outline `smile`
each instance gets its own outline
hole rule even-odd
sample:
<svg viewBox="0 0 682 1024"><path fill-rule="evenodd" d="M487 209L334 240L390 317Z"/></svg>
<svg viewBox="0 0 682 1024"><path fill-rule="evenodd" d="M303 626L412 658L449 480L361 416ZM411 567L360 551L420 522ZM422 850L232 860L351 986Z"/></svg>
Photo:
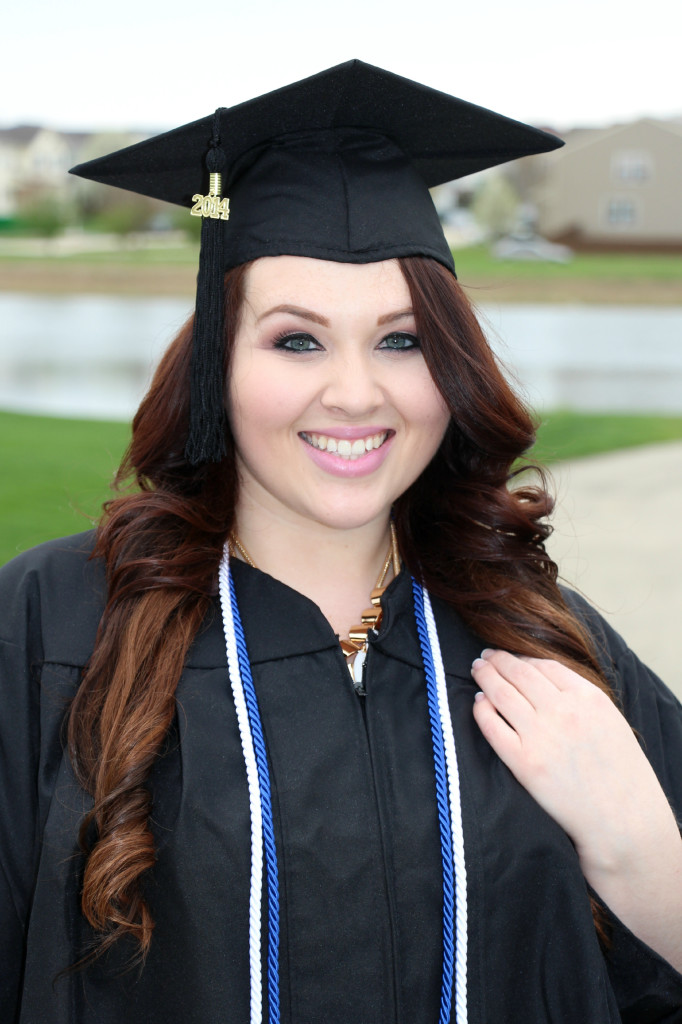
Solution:
<svg viewBox="0 0 682 1024"><path fill-rule="evenodd" d="M379 448L383 445L389 435L389 431L383 431L366 437L353 440L340 439L322 434L301 432L300 437L310 445L316 449L334 454L345 460L355 461L369 452Z"/></svg>

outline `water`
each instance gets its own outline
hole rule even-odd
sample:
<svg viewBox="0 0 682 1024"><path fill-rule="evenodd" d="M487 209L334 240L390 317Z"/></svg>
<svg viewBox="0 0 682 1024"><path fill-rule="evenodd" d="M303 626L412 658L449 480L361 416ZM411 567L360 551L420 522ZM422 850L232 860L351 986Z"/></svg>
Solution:
<svg viewBox="0 0 682 1024"><path fill-rule="evenodd" d="M145 392L154 366L167 345L192 311L190 299L108 297L87 295L47 296L16 294L0 294L0 408L39 413L108 419L129 420Z"/></svg>
<svg viewBox="0 0 682 1024"><path fill-rule="evenodd" d="M61 415L129 419L142 397L158 357L192 310L188 299L0 294L0 408ZM668 412L682 415L682 307L624 307L552 305L501 305L482 307L485 332L512 377L519 381L524 395L537 408L565 407L583 410Z"/></svg>
<svg viewBox="0 0 682 1024"><path fill-rule="evenodd" d="M522 384L522 389L532 404L539 408L565 407L586 411L638 411L682 413L682 307L534 305L519 304L484 308L483 312L488 323L486 333L497 354Z"/></svg>

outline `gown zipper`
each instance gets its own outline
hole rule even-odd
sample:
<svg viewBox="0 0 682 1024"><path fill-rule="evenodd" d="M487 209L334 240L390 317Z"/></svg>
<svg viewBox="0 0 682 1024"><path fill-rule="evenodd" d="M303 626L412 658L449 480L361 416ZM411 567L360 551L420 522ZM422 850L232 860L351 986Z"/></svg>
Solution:
<svg viewBox="0 0 682 1024"><path fill-rule="evenodd" d="M401 1019L396 951L398 947L397 934L397 918L390 873L388 867L388 856L385 837L391 831L386 829L379 794L379 784L372 747L370 722L368 721L367 704L367 664L371 642L379 635L377 629L370 629L367 636L367 643L364 650L359 652L354 661L352 683L354 691L359 700L365 731L367 746L370 762L376 812L382 856L385 894L388 918L388 929L390 945L390 965L393 1005L389 1020L397 1022ZM357 667L357 661L361 658L361 663Z"/></svg>
<svg viewBox="0 0 682 1024"><path fill-rule="evenodd" d="M378 628L370 628L367 633L366 641L363 648L359 650L355 656L351 666L351 674L352 684L355 692L358 697L366 697L367 693L365 683L367 659L370 639L376 638L379 634Z"/></svg>
<svg viewBox="0 0 682 1024"><path fill-rule="evenodd" d="M367 692L365 686L365 674L367 654L367 648L357 652L352 665L353 677L352 681L355 692L358 697L365 697Z"/></svg>

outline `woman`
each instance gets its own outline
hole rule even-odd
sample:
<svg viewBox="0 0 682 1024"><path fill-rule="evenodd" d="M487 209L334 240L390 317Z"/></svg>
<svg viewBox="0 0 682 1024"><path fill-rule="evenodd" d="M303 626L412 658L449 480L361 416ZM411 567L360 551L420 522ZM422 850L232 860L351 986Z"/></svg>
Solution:
<svg viewBox="0 0 682 1024"><path fill-rule="evenodd" d="M3 800L3 1004L17 1021L135 1021L594 1022L682 1020L682 844L673 811L682 807L682 714L674 699L590 608L556 586L556 568L543 550L551 502L543 487L508 487L515 463L533 442L533 422L504 382L462 291L418 169L427 181L557 144L550 137L355 61L77 171L92 177L189 200L205 215L196 315L171 346L135 419L132 444L118 478L138 486L109 504L97 533L42 546L4 570L3 749L13 777ZM202 196L191 178L178 185L197 148L226 173L230 217L218 180Z"/></svg>

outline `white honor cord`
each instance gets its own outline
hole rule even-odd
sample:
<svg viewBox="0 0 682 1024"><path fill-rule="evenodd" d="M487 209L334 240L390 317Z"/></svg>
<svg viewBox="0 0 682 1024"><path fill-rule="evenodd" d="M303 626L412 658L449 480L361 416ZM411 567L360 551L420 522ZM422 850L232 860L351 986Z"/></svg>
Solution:
<svg viewBox="0 0 682 1024"><path fill-rule="evenodd" d="M249 796L251 827L251 872L249 902L250 1024L261 1024L263 998L262 987L261 932L263 880L263 838L261 802L257 766L239 666L229 584L229 554L226 546L219 568L219 588L225 636L229 676L236 712L246 771Z"/></svg>
<svg viewBox="0 0 682 1024"><path fill-rule="evenodd" d="M250 1020L250 1024L262 1024L262 1002L261 929L263 874L263 829L261 800L257 764L239 665L229 579L229 554L226 546L219 569L219 586L229 674L245 764L249 796L251 823L251 871L249 907ZM455 932L454 999L457 1024L467 1024L467 909L466 876L458 768L452 723L447 696L443 663L434 617L428 592L423 588L424 614L435 675L438 704L447 772L455 882Z"/></svg>
<svg viewBox="0 0 682 1024"><path fill-rule="evenodd" d="M456 937L454 995L457 1024L467 1024L467 885L458 765L451 715L448 700L442 655L430 598L426 588L422 588L424 603L424 613L435 673L439 712L447 770L455 878L455 933Z"/></svg>

